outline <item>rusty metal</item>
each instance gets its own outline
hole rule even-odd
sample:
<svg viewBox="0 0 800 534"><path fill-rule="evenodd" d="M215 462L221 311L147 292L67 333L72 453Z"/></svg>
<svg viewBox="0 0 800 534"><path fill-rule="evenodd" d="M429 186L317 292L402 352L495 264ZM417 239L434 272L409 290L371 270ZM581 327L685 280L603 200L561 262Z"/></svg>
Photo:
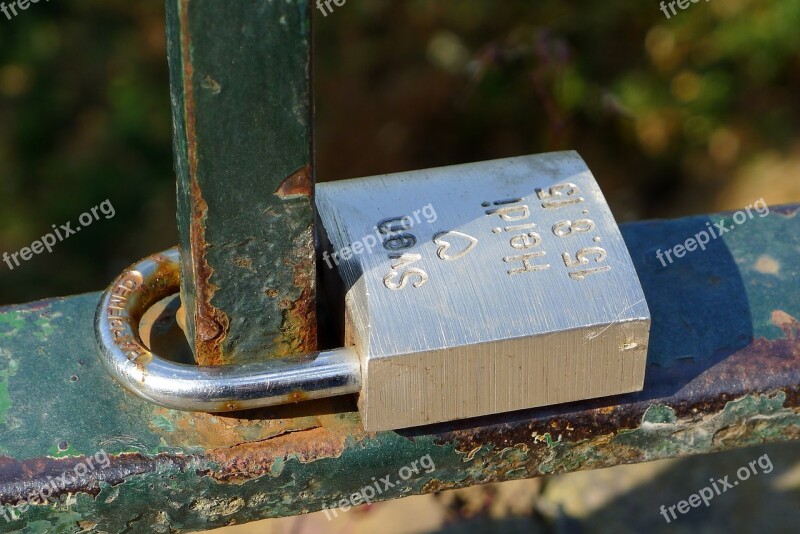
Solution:
<svg viewBox="0 0 800 534"><path fill-rule="evenodd" d="M92 320L98 293L0 308L0 498L5 505L25 499L25 489L41 487L59 470L104 451L112 464L78 478L56 504L30 506L15 520L0 519L0 529L69 530L77 525L105 532L143 531L188 532L264 518L304 513L330 506L387 474L393 485L374 497L374 501L469 485L705 453L770 442L800 440L800 207L772 208L769 217L757 217L712 242L705 252L697 251L664 268L655 257L656 251L669 249L712 223L731 220L727 215L639 223L621 227L652 311L653 325L644 392L395 432L364 433L352 398L344 397L224 416L170 411L137 399L114 384L94 356ZM427 454L436 468L394 485L398 470Z"/></svg>
<svg viewBox="0 0 800 534"><path fill-rule="evenodd" d="M227 2L212 0L167 0L167 28L174 126L174 147L178 189L178 221L182 262L182 296L187 336L200 365L250 362L316 350L315 272L313 238L313 172L311 166L310 12L307 0Z"/></svg>

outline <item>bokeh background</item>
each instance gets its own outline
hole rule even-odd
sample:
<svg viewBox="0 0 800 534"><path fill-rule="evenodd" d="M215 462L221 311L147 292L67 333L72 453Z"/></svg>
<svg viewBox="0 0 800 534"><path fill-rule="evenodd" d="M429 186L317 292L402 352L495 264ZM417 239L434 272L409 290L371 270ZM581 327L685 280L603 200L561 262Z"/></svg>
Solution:
<svg viewBox="0 0 800 534"><path fill-rule="evenodd" d="M316 157L318 180L329 180L563 149L576 149L587 160L621 222L741 208L763 197L771 206L800 200L800 3L786 0L715 0L697 3L668 20L654 1L474 0L349 0L326 18L315 12ZM0 14L0 253L17 251L50 230L109 198L117 211L114 219L102 220L13 271L0 262L0 305L100 289L130 262L177 243L163 2L116 0L55 1L37 3L10 21ZM789 533L800 518L800 451L795 445L769 448L776 470L677 525L663 525L657 507L686 497L711 476L720 477L764 452L754 450L487 487L407 500L360 510L333 524L314 516L239 528L230 532L425 532L445 527L447 532L495 530L504 532L606 530L633 528L749 531L757 526Z"/></svg>

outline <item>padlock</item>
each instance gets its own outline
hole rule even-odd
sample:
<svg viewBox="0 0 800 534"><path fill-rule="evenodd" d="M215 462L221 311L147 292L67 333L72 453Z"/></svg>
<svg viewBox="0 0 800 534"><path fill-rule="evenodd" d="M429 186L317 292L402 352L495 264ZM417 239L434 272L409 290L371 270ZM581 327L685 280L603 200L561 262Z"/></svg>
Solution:
<svg viewBox="0 0 800 534"><path fill-rule="evenodd" d="M178 277L174 273L157 282L158 260L129 269L106 292L97 313L98 337L106 365L121 383L144 398L177 409L224 411L355 392L366 431L403 428L638 391L643 385L651 318L638 277L615 220L591 172L576 152L561 152L319 184L315 196L323 231L322 268L338 271L343 286L346 347L280 361L238 366L198 367L175 364L154 356L139 339L136 324L141 313ZM177 251L162 261L174 266Z"/></svg>

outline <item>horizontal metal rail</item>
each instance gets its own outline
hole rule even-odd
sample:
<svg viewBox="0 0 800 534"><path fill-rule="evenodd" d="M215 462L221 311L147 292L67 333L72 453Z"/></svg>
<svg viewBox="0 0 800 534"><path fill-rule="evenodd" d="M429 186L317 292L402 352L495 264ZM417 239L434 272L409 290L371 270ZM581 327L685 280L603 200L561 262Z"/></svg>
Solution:
<svg viewBox="0 0 800 534"><path fill-rule="evenodd" d="M739 225L727 215L638 223L622 227L654 317L644 392L396 432L364 433L351 396L310 402L228 416L170 411L130 395L111 380L96 355L93 319L99 293L0 308L0 503L20 505L0 515L0 531L31 527L55 532L94 527L98 531L190 531L322 509L370 485L377 488L374 501L477 484L704 453L769 442L800 439L800 297L800 206L773 208L767 217L754 214ZM719 223L729 231L690 252L674 248Z"/></svg>

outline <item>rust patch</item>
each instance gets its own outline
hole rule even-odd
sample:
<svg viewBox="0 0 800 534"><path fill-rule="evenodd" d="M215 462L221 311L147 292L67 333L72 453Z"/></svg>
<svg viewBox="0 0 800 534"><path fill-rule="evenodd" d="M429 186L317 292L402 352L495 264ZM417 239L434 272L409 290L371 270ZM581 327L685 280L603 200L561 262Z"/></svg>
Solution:
<svg viewBox="0 0 800 534"><path fill-rule="evenodd" d="M267 440L242 444L228 448L209 451L206 458L220 466L212 471L201 472L198 474L210 476L220 481L239 483L271 472L277 459L287 460L293 458L303 463L308 463L325 458L338 458L344 451L348 433L335 433L323 426L302 431L284 434Z"/></svg>
<svg viewBox="0 0 800 534"><path fill-rule="evenodd" d="M316 350L317 344L317 332L315 327L316 317L316 305L313 287L305 287L302 291L300 297L289 305L283 312L282 337L276 338L276 342L283 341L276 356L282 357L293 354L310 352Z"/></svg>
<svg viewBox="0 0 800 534"><path fill-rule="evenodd" d="M206 413L193 413L179 412L163 408L157 408L149 426L151 431L163 436L164 441L171 446L179 447L191 444L201 446L205 448L228 447L238 444L249 439L266 439L270 436L268 428L262 428L263 422L242 420L233 417ZM165 420L168 424L164 425Z"/></svg>
<svg viewBox="0 0 800 534"><path fill-rule="evenodd" d="M211 304L211 298L218 287L210 282L213 271L206 258L207 243L205 237L205 222L207 218L208 206L202 195L198 180L197 141L196 130L195 101L193 87L193 68L191 54L191 38L188 20L189 0L182 0L181 34L184 83L187 145L190 177L191 214L190 229L191 255L192 269L196 295L193 317L195 325L195 338L193 342L196 359L200 365L223 365L222 343L228 332L229 320L223 312Z"/></svg>
<svg viewBox="0 0 800 534"><path fill-rule="evenodd" d="M313 250L310 245L306 251L302 251L297 254L302 257L296 265L290 265L293 271L293 287L302 289L300 295L296 300L282 299L279 303L282 315L281 334L273 339L275 346L274 357L279 358L291 355L307 353L316 350L318 342L316 324L315 280L312 275L315 271L313 267Z"/></svg>
<svg viewBox="0 0 800 534"><path fill-rule="evenodd" d="M252 265L252 260L247 257L242 256L234 258L234 262L238 267L250 270L253 270Z"/></svg>
<svg viewBox="0 0 800 534"><path fill-rule="evenodd" d="M207 210L207 205L202 197L195 175L193 174L191 187L193 205L191 227L192 268L196 292L195 307L195 321L196 329L195 350L198 363L202 365L223 365L222 342L227 334L229 326L229 319L223 312L210 303L217 286L210 282L213 271L208 262L205 254L208 246L205 240L205 221Z"/></svg>
<svg viewBox="0 0 800 534"><path fill-rule="evenodd" d="M287 395L287 401L292 403L304 401L310 399L305 391L297 390L292 392Z"/></svg>
<svg viewBox="0 0 800 534"><path fill-rule="evenodd" d="M156 408L148 428L161 437L171 447L182 447L199 446L209 450L238 446L244 443L271 439L284 434L308 430L322 425L332 431L353 434L353 428L343 428L335 414L350 409L333 399L320 400L233 413L218 414L181 412L162 408Z"/></svg>
<svg viewBox="0 0 800 534"><path fill-rule="evenodd" d="M283 180L276 190L274 194L282 199L288 199L302 197L311 197L313 190L313 179L311 169L311 165L307 164L296 171Z"/></svg>

